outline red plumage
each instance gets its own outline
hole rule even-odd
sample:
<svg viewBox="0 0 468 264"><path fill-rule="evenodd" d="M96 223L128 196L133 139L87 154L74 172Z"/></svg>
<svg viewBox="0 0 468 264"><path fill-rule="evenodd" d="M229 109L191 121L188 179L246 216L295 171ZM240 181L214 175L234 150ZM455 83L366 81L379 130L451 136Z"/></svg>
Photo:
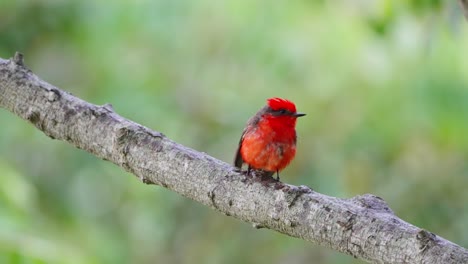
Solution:
<svg viewBox="0 0 468 264"><path fill-rule="evenodd" d="M276 172L279 181L279 171L283 170L294 158L296 151L296 134L295 127L297 118L306 114L297 113L295 104L288 100L280 98L271 98L267 100L267 105L258 111L247 123L247 125L243 132L236 155L235 162L236 167L241 168L244 163L248 164L249 170L254 169L263 171L265 175L271 176Z"/></svg>
<svg viewBox="0 0 468 264"><path fill-rule="evenodd" d="M274 98L267 99L267 104L270 108L274 110L278 110L282 108L286 109L293 113L296 112L296 108L295 104L288 100L276 97Z"/></svg>

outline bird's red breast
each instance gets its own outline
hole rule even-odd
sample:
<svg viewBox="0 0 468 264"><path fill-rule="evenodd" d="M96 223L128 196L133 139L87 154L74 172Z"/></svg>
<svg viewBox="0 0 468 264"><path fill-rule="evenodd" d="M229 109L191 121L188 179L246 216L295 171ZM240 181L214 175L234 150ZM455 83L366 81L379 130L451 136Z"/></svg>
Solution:
<svg viewBox="0 0 468 264"><path fill-rule="evenodd" d="M240 151L243 161L256 169L260 169L274 172L283 170L291 161L294 157L296 152L296 134L294 126L287 126L276 120L270 120L266 118L259 121L256 127L248 127L245 133L240 147Z"/></svg>

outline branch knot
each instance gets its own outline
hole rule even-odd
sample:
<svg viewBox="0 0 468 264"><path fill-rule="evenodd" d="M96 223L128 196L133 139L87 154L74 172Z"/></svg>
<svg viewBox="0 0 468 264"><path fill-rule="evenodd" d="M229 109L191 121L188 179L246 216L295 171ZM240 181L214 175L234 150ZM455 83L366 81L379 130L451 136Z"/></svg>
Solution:
<svg viewBox="0 0 468 264"><path fill-rule="evenodd" d="M422 251L424 251L432 247L436 242L436 235L423 229L422 229L417 233L416 238L420 243L420 245L419 249Z"/></svg>
<svg viewBox="0 0 468 264"><path fill-rule="evenodd" d="M24 57L22 53L18 52L16 52L13 58L13 62L16 64L20 66L24 66Z"/></svg>
<svg viewBox="0 0 468 264"><path fill-rule="evenodd" d="M363 194L365 195L361 195L351 198L351 202L356 203L362 206L362 207L386 213L394 214L394 213L390 208L386 202L380 197L370 194Z"/></svg>

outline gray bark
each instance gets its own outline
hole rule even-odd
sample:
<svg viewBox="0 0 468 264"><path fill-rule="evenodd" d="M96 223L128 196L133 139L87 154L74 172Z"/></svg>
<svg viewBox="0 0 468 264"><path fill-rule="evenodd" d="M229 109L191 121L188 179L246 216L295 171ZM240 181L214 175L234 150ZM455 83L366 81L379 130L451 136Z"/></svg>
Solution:
<svg viewBox="0 0 468 264"><path fill-rule="evenodd" d="M285 234L328 247L372 263L468 263L468 250L432 233L412 225L398 218L381 198L368 194L346 199L335 198L318 193L305 186L296 186L249 177L237 172L231 165L176 143L164 135L122 117L115 113L110 105L98 106L86 102L41 80L23 65L22 55L17 53L14 58L7 60L0 59L0 106L27 120L52 139L67 141L74 146L92 153L98 157L112 162L137 176L145 184L157 184L203 204L225 214L252 224L257 228L268 228Z"/></svg>

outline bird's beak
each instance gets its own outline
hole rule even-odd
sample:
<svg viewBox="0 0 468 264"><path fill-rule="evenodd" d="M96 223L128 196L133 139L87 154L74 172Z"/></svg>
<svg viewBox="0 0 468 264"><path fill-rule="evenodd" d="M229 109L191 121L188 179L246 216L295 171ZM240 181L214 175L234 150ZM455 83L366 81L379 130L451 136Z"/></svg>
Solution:
<svg viewBox="0 0 468 264"><path fill-rule="evenodd" d="M298 113L295 113L291 116L297 117L301 117L307 115L304 113L296 112Z"/></svg>

